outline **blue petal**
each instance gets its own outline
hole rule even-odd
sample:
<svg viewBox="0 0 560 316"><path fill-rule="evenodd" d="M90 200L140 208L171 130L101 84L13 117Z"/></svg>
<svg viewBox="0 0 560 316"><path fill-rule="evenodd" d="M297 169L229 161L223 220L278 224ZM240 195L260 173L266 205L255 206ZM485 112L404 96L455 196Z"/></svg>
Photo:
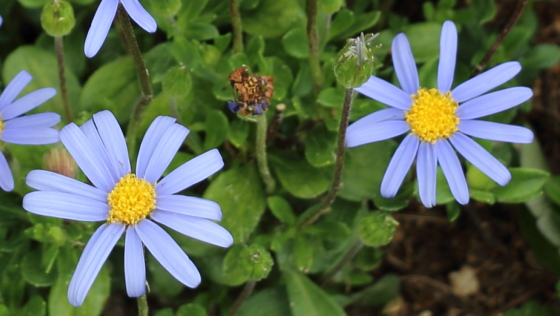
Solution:
<svg viewBox="0 0 560 316"><path fill-rule="evenodd" d="M224 164L221 156L217 149L213 149L196 157L185 163L170 173L157 184L155 188L157 195L170 195L179 192L207 178L222 168Z"/></svg>
<svg viewBox="0 0 560 316"><path fill-rule="evenodd" d="M442 27L442 31L440 41L440 55L438 69L438 89L443 93L450 91L453 81L456 62L457 50L457 30L454 23L451 21L445 21Z"/></svg>
<svg viewBox="0 0 560 316"><path fill-rule="evenodd" d="M175 123L176 119L171 117L163 116L158 116L150 125L146 132L144 137L140 146L136 167L136 174L138 178L144 178L145 172L148 164L158 144L162 138L165 132Z"/></svg>
<svg viewBox="0 0 560 316"><path fill-rule="evenodd" d="M120 178L127 174L131 171L127 145L121 129L114 115L109 111L104 110L93 115L93 121L97 128L97 130L106 150L106 152L112 165L114 171L118 176Z"/></svg>
<svg viewBox="0 0 560 316"><path fill-rule="evenodd" d="M0 111L3 111L6 107L12 103L25 87L32 81L32 77L26 70L22 70L14 77L6 87L0 96Z"/></svg>
<svg viewBox="0 0 560 316"><path fill-rule="evenodd" d="M0 135L0 139L5 142L10 143L24 145L42 145L55 143L59 141L59 131L55 129L51 128L41 127L36 128L7 128L2 131Z"/></svg>
<svg viewBox="0 0 560 316"><path fill-rule="evenodd" d="M468 203L469 199L469 192L466 180L459 160L453 149L447 140L444 139L436 142L435 147L437 158L453 195L458 202L463 205Z"/></svg>
<svg viewBox="0 0 560 316"><path fill-rule="evenodd" d="M482 94L495 88L508 81L516 75L521 69L521 65L517 62L506 62L495 67L471 79L470 79L459 85L454 89L452 91L453 98L460 103L481 95Z"/></svg>
<svg viewBox="0 0 560 316"><path fill-rule="evenodd" d="M409 95L416 94L419 88L419 81L417 68L414 59L409 43L405 34L401 33L394 38L392 45L392 52L394 68L398 79L405 93Z"/></svg>
<svg viewBox="0 0 560 316"><path fill-rule="evenodd" d="M359 119L351 124L352 129L358 129L363 126L368 126L375 123L388 120L404 120L405 116L403 111L399 109L392 108L389 108L376 111Z"/></svg>
<svg viewBox="0 0 560 316"><path fill-rule="evenodd" d="M125 225L115 224L102 224L96 231L87 244L79 260L78 264L70 282L68 290L68 300L72 305L77 307L81 305L99 272L103 264L119 239L125 229Z"/></svg>
<svg viewBox="0 0 560 316"><path fill-rule="evenodd" d="M9 105L2 111L1 116L3 120L9 120L13 118L21 115L35 108L50 99L56 94L56 90L53 88L43 88L30 93L22 97Z"/></svg>
<svg viewBox="0 0 560 316"><path fill-rule="evenodd" d="M106 38L116 13L119 2L119 0L102 0L97 10L86 37L84 49L84 53L88 58L92 58L98 53Z"/></svg>
<svg viewBox="0 0 560 316"><path fill-rule="evenodd" d="M413 134L409 134L404 139L395 152L388 166L381 183L381 195L386 198L391 198L395 197L403 181L415 158L420 142L418 138Z"/></svg>
<svg viewBox="0 0 560 316"><path fill-rule="evenodd" d="M3 20L1 16L0 17L0 27L3 23Z"/></svg>
<svg viewBox="0 0 560 316"><path fill-rule="evenodd" d="M26 180L26 184L32 188L42 191L56 191L75 195L105 203L107 202L107 193L97 188L84 183L72 178L70 178L54 172L43 170L33 170L28 173Z"/></svg>
<svg viewBox="0 0 560 316"><path fill-rule="evenodd" d="M479 118L507 110L522 103L531 98L533 94L531 89L524 87L514 87L490 93L484 95L470 100L460 105L455 114L462 120Z"/></svg>
<svg viewBox="0 0 560 316"><path fill-rule="evenodd" d="M209 220L160 210L156 210L151 214L151 218L185 235L198 240L218 246L227 248L233 244L233 237L226 229L215 223Z"/></svg>
<svg viewBox="0 0 560 316"><path fill-rule="evenodd" d="M132 19L142 28L146 31L150 33L154 33L157 29L157 24L153 17L142 7L138 0L121 0L121 2Z"/></svg>
<svg viewBox="0 0 560 316"><path fill-rule="evenodd" d="M468 137L461 133L456 133L449 139L457 151L465 157L470 162L481 171L497 183L503 186L507 184L511 179L511 175L508 169L487 151L480 145Z"/></svg>
<svg viewBox="0 0 560 316"><path fill-rule="evenodd" d="M213 201L205 199L194 197L179 195L165 195L156 197L156 208L162 210L180 214L220 221L222 217L221 210L219 204Z"/></svg>
<svg viewBox="0 0 560 316"><path fill-rule="evenodd" d="M459 131L474 137L495 141L518 143L531 143L534 137L532 131L523 127L486 121L470 120L463 120L458 124Z"/></svg>
<svg viewBox="0 0 560 316"><path fill-rule="evenodd" d="M159 141L148 164L143 178L150 183L156 182L161 176L170 163L185 139L189 133L188 129L178 124L173 124L165 133Z"/></svg>
<svg viewBox="0 0 560 316"><path fill-rule="evenodd" d="M94 185L106 192L110 192L114 187L115 182L111 178L111 174L108 168L103 162L102 155L104 154L96 151L84 134L74 123L70 123L61 130L60 134L60 138L62 142L83 172Z"/></svg>
<svg viewBox="0 0 560 316"><path fill-rule="evenodd" d="M36 191L26 194L23 200L23 208L29 212L39 215L81 221L103 221L107 219L110 208L106 202L102 202L70 193L47 191Z"/></svg>
<svg viewBox="0 0 560 316"><path fill-rule="evenodd" d="M125 239L125 277L127 293L129 297L138 297L145 294L146 284L146 273L144 256L142 243L136 232L134 227L128 227Z"/></svg>
<svg viewBox="0 0 560 316"><path fill-rule="evenodd" d="M437 159L434 147L431 143L421 142L419 147L416 165L417 169L417 178L419 190L419 195L422 202L425 207L430 208L436 205L436 181L437 163Z"/></svg>
<svg viewBox="0 0 560 316"><path fill-rule="evenodd" d="M12 191L14 188L14 181L12 173L8 163L3 153L1 151L0 153L0 188L5 191Z"/></svg>
<svg viewBox="0 0 560 316"><path fill-rule="evenodd" d="M410 130L409 124L404 121L396 120L394 121L384 121L368 125L362 124L358 124L358 128L354 128L354 124L350 125L347 131L346 140L346 147L354 147L373 142L389 139L402 134Z"/></svg>
<svg viewBox="0 0 560 316"><path fill-rule="evenodd" d="M116 183L120 180L121 176L118 175L113 165L106 148L92 119L90 119L80 126L80 129L84 134L97 154L99 159L98 163L103 165L103 168L107 170L108 174L107 176L111 179L111 183Z"/></svg>
<svg viewBox="0 0 560 316"><path fill-rule="evenodd" d="M172 275L179 281L185 285L192 288L197 287L201 281L201 277L196 267L184 252L170 236L161 228L150 220L145 219L136 225L136 231L144 244L160 264Z"/></svg>
<svg viewBox="0 0 560 316"><path fill-rule="evenodd" d="M44 127L51 127L57 124L60 120L60 115L52 112L42 113L23 116L12 119L3 123L5 129L14 128L21 128Z"/></svg>
<svg viewBox="0 0 560 316"><path fill-rule="evenodd" d="M402 110L408 110L412 104L412 100L409 94L406 93L392 84L384 80L374 76L371 76L363 85L355 89L355 90L366 96L389 106Z"/></svg>

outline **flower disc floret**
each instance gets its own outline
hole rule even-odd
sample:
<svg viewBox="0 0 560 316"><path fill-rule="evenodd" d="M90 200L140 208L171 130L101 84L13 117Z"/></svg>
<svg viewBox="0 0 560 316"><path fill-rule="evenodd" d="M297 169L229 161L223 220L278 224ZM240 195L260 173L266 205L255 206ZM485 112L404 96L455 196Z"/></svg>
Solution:
<svg viewBox="0 0 560 316"><path fill-rule="evenodd" d="M411 131L418 136L420 140L434 144L438 140L444 138L448 138L458 131L459 119L456 114L456 110L458 106L457 102L453 99L450 92L442 93L436 89L432 89L420 88L416 94L412 96L413 102L410 110L406 112L405 117L406 122L410 125Z"/></svg>
<svg viewBox="0 0 560 316"><path fill-rule="evenodd" d="M120 223L128 225L133 225L146 218L155 208L156 201L155 199L156 193L153 185L146 180L137 178L134 174L130 173L121 178L112 191L108 194L107 198L110 208L108 219L108 223Z"/></svg>

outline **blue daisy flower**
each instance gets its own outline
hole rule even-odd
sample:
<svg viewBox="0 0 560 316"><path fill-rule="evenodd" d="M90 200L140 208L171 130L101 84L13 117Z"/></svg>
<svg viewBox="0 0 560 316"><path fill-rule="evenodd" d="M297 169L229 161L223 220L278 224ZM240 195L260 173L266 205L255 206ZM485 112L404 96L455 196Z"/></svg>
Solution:
<svg viewBox="0 0 560 316"><path fill-rule="evenodd" d="M393 39L392 50L395 72L403 90L375 76L355 90L390 107L363 117L349 126L346 139L347 148L387 139L403 134L408 133L397 149L384 175L381 185L381 196L390 198L395 196L416 156L416 168L420 199L427 208L436 205L436 165L440 165L455 199L463 205L469 202L469 191L463 171L455 150L494 181L503 186L509 182L511 175L507 168L477 143L468 136L495 141L518 143L530 143L533 139L533 133L528 129L521 127L480 120L479 118L503 111L518 105L532 97L531 89L524 87L513 87L489 93L485 93L512 79L521 69L519 62L505 62L451 89L455 69L457 49L457 31L453 22L447 21L443 24L440 42L440 58L438 68L437 89L420 88L416 66L407 37L401 33Z"/></svg>
<svg viewBox="0 0 560 316"><path fill-rule="evenodd" d="M0 96L0 140L9 143L25 145L42 145L55 143L59 141L59 132L52 127L60 121L60 116L55 113L42 113L23 116L22 115L42 104L53 97L56 93L55 88L43 88L30 93L16 100L16 98L29 83L33 78L27 71L21 71L12 80L5 89ZM7 161L4 155L0 151L0 188L6 191L11 191L14 187L14 179Z"/></svg>
<svg viewBox="0 0 560 316"><path fill-rule="evenodd" d="M139 297L145 293L146 276L142 244L146 247L165 269L186 286L193 288L199 285L201 277L196 267L180 247L155 221L188 236L221 247L229 247L233 241L232 235L224 228L213 222L221 220L220 206L213 201L175 194L212 175L223 167L222 157L215 148L185 163L160 180L162 174L168 166L189 132L187 128L175 123L175 119L163 116L157 117L149 127L140 146L135 173L131 173L131 168L124 136L114 116L108 111L101 111L80 127L72 123L64 127L60 133L61 141L94 186L52 172L40 170L30 171L26 183L37 191L27 194L23 200L23 208L34 214L81 221L106 221L95 232L85 247L69 285L68 294L69 302L76 307L81 305L107 257L125 231L125 278L127 293L130 297Z"/></svg>
<svg viewBox="0 0 560 316"><path fill-rule="evenodd" d="M92 58L98 53L106 38L117 11L119 3L122 3L125 9L130 16L141 28L150 33L154 33L157 29L157 24L153 17L145 10L138 0L101 0L101 2L91 24L91 25L86 37L84 50L85 54L88 58Z"/></svg>

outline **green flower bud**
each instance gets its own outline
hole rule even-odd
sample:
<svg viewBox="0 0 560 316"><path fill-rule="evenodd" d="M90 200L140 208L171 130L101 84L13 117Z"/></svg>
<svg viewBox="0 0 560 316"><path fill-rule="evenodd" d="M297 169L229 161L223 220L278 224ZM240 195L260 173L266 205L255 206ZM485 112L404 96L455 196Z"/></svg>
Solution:
<svg viewBox="0 0 560 316"><path fill-rule="evenodd" d="M377 37L377 34L369 34L366 36L362 33L359 37L348 40L346 45L339 54L335 63L334 72L338 82L346 88L353 88L361 86L364 83L373 75L375 69L374 64L374 51L376 50L370 47L372 40Z"/></svg>
<svg viewBox="0 0 560 316"><path fill-rule="evenodd" d="M181 8L182 4L181 0L150 0L149 3L151 10L154 14L166 17L173 16L177 15L177 14Z"/></svg>
<svg viewBox="0 0 560 316"><path fill-rule="evenodd" d="M359 236L366 245L376 247L382 246L387 244L391 241L398 223L389 213L382 211L376 211L365 216L361 221L359 227Z"/></svg>
<svg viewBox="0 0 560 316"><path fill-rule="evenodd" d="M191 76L187 68L183 65L172 68L165 75L162 82L162 88L168 97L173 98L177 98L186 96L190 91L192 87L192 81Z"/></svg>
<svg viewBox="0 0 560 316"><path fill-rule="evenodd" d="M69 34L75 25L75 21L73 9L69 2L62 0L55 0L45 5L41 14L41 24L43 28L50 36L57 37L61 37Z"/></svg>
<svg viewBox="0 0 560 316"><path fill-rule="evenodd" d="M254 245L245 248L238 245L231 248L226 255L223 262L222 269L225 276L228 280L228 285L239 285L251 280L255 280L257 281L266 278L272 269L273 260L270 254L266 249L259 245Z"/></svg>

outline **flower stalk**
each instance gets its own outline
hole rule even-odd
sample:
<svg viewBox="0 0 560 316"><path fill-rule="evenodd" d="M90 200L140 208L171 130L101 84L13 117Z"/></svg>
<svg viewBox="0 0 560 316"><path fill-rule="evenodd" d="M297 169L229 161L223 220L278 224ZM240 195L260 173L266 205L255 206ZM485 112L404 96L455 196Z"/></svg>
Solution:
<svg viewBox="0 0 560 316"><path fill-rule="evenodd" d="M230 13L232 25L233 33L233 48L234 52L239 53L244 51L243 36L241 16L239 10L239 0L230 0Z"/></svg>
<svg viewBox="0 0 560 316"><path fill-rule="evenodd" d="M319 56L319 41L317 27L317 15L318 11L317 0L309 0L308 2L307 31L309 52L309 56L310 68L311 68L315 94L318 94L321 90L323 86L323 75L320 63Z"/></svg>
<svg viewBox="0 0 560 316"><path fill-rule="evenodd" d="M62 101L63 109L67 122L72 122L73 120L72 111L71 111L69 98L66 79L65 74L64 56L63 39L61 36L55 36L54 38L56 57L57 57L58 71Z"/></svg>
<svg viewBox="0 0 560 316"><path fill-rule="evenodd" d="M240 308L245 301L249 298L256 284L256 280L249 280L245 285L242 291L226 315L227 316L234 316Z"/></svg>
<svg viewBox="0 0 560 316"><path fill-rule="evenodd" d="M275 181L270 172L268 167L266 150L267 122L266 116L267 115L264 114L256 116L257 131L256 134L256 154L258 166L259 171L264 182L266 187L266 192L269 194L273 192L275 188Z"/></svg>
<svg viewBox="0 0 560 316"><path fill-rule="evenodd" d="M137 298L138 310L138 315L141 316L148 316L148 306L146 294L145 294Z"/></svg>

